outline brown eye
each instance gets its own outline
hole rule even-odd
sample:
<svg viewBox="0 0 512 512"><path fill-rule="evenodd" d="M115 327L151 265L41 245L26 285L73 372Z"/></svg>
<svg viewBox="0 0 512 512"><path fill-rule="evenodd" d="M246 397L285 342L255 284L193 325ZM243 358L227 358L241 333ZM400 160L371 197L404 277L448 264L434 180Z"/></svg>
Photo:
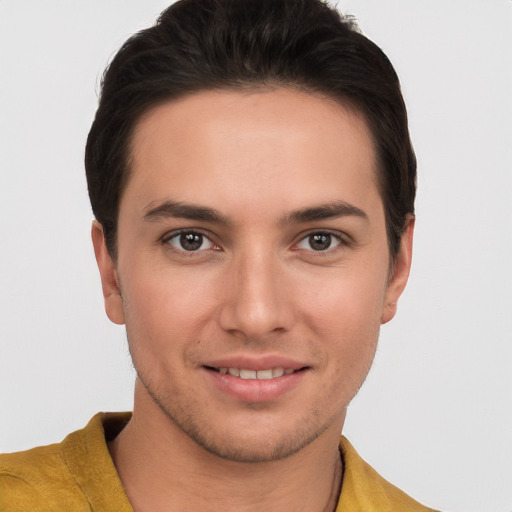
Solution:
<svg viewBox="0 0 512 512"><path fill-rule="evenodd" d="M335 235L330 233L322 232L317 233L313 233L307 236L298 243L298 248L316 251L325 251L333 248L341 244L341 239Z"/></svg>
<svg viewBox="0 0 512 512"><path fill-rule="evenodd" d="M191 252L196 252L202 250L212 249L214 246L213 242L204 235L200 233L192 231L183 231L176 234L167 239L167 242L175 248L182 251Z"/></svg>

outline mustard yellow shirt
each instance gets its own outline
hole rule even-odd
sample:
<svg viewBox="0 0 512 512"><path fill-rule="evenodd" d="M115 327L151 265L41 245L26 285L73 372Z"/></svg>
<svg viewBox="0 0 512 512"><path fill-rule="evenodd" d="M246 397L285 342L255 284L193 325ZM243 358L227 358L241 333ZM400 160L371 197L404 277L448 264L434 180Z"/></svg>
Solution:
<svg viewBox="0 0 512 512"><path fill-rule="evenodd" d="M86 427L69 435L60 443L36 448L22 452L0 455L0 512L133 512L107 448L107 442L115 437L130 419L130 413L99 413L93 417ZM344 463L344 472L342 488L336 512L427 512L432 510L421 505L377 474L357 453L348 440L342 437L340 444Z"/></svg>

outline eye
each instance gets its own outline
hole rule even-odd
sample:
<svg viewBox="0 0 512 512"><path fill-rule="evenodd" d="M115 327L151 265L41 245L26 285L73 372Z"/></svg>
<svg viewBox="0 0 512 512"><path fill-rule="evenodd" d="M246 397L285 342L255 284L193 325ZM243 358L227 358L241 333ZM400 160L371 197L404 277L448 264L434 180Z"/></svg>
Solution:
<svg viewBox="0 0 512 512"><path fill-rule="evenodd" d="M330 250L342 244L342 242L340 237L328 232L317 232L310 234L301 240L297 245L298 249L312 250L317 252Z"/></svg>
<svg viewBox="0 0 512 512"><path fill-rule="evenodd" d="M201 233L193 231L181 231L170 236L163 240L164 242L169 244L180 251L195 252L212 249L216 247L214 243L207 237Z"/></svg>

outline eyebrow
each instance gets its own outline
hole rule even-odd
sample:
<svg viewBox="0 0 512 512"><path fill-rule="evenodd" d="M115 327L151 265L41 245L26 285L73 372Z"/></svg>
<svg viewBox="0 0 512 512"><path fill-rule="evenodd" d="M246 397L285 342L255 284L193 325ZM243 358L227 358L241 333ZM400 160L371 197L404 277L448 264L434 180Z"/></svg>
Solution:
<svg viewBox="0 0 512 512"><path fill-rule="evenodd" d="M368 221L368 216L362 209L343 201L335 201L329 203L317 205L312 207L296 210L286 215L281 222L282 224L295 223L303 223L320 220L324 220L343 217L358 217Z"/></svg>
<svg viewBox="0 0 512 512"><path fill-rule="evenodd" d="M192 204L172 201L166 201L161 204L149 210L144 216L145 221L157 221L161 219L172 218L180 218L208 222L225 225L230 225L231 221L215 209ZM357 207L343 201L335 201L329 203L321 204L306 208L296 210L286 214L280 221L280 225L303 223L349 216L361 218L368 221L368 216L364 211Z"/></svg>
<svg viewBox="0 0 512 512"><path fill-rule="evenodd" d="M218 211L214 209L192 204L188 204L180 202L170 201L166 201L161 204L151 209L146 213L144 215L144 219L148 221L155 221L168 218L179 218L209 222L228 225L230 223L227 218Z"/></svg>

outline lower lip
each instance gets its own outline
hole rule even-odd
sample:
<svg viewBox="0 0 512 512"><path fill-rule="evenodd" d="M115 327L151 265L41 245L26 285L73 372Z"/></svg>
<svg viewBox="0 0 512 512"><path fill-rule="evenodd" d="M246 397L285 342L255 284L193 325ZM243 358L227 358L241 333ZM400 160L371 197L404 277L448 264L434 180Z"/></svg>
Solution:
<svg viewBox="0 0 512 512"><path fill-rule="evenodd" d="M308 370L300 370L288 375L285 375L271 379L244 379L227 374L222 374L216 371L204 368L204 370L216 387L225 393L240 401L256 403L257 402L268 402L277 399L296 388L305 376Z"/></svg>

